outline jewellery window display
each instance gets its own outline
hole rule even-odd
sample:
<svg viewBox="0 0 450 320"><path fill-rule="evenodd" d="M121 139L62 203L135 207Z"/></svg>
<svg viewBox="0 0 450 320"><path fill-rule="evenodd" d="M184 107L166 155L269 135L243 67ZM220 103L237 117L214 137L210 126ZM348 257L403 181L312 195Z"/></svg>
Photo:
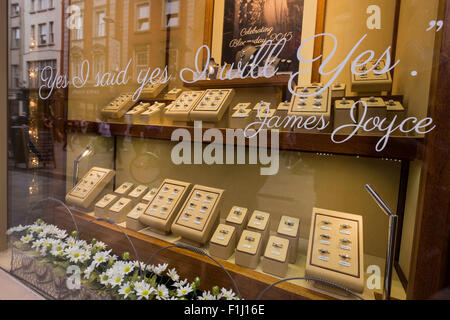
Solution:
<svg viewBox="0 0 450 320"><path fill-rule="evenodd" d="M13 195L13 219L20 222L23 198L31 205L47 198L63 199L78 221L93 221L86 232L110 245L116 255L124 248L117 230L94 217L112 219L136 243L140 257L146 257L165 245L195 245L199 250L186 254L179 247L154 257L161 264L166 256L180 262L187 276L193 269L218 274L199 252L207 253L218 259L254 297L263 289L281 279L297 278L266 293L268 297L286 297L351 299L344 290L300 278L322 279L371 300L389 296L402 299L419 297L428 288L421 277L429 279L423 254L430 241L416 241L434 237L423 233L442 214L429 204L432 183L442 186L430 173L446 169L429 159L443 159L441 141L448 116L442 110L443 92L438 92L446 83L441 47L444 30L423 31L430 21L440 21L444 13L436 1L377 4L383 17L379 27L368 11L370 0L313 1L314 5L298 1L302 19L287 19L297 1L286 1L286 8L275 14L271 1L263 1L259 18L251 5L229 7L230 0L216 5L180 1L179 14L190 18L177 20L171 16L162 30L160 19L147 19L140 19L138 32L131 2L104 5L105 16L115 23L105 23L104 37L87 37L95 32L89 6L78 2L85 14L84 36L55 26L55 54L62 53L46 70L61 73L61 79L68 77L68 88L52 88L42 77L45 46L33 49L33 55L12 63L8 74L13 74L15 66L28 66L20 73L19 86L8 93L11 129L8 154L15 169L32 162L30 185L23 189L24 196ZM290 35L279 54L273 41L267 55L278 52L277 58L268 56L258 62L258 46L233 47L229 35L242 35L251 44L264 37L250 32L256 24L282 30L293 21L297 24L279 35L273 34L274 39ZM47 130L57 156L55 169L47 167L44 140L34 132ZM262 130L252 139L241 140L240 130L254 122L267 120L252 129L277 129L276 124L289 124L278 133ZM412 127L428 115L434 116L425 136L416 130L388 132L387 125ZM380 286L368 287L373 265L380 269ZM398 218L397 230L391 234L384 211L389 211ZM382 287L390 280L386 264L391 262L392 292ZM83 177L73 185L74 160ZM390 259L385 257L392 239L396 244ZM381 196L369 195L364 186L373 186ZM260 146L275 147L265 157ZM59 42L60 29L70 36ZM194 121L202 121L202 130L193 127ZM299 45L308 38L310 42L298 52ZM117 12L131 12L127 20ZM407 20L412 16L419 20L413 25ZM272 175L262 173L271 165ZM414 55L411 48L417 48L421 54ZM224 287L228 280L218 277ZM45 186L38 185L45 175ZM291 123L298 118L302 126Z"/></svg>

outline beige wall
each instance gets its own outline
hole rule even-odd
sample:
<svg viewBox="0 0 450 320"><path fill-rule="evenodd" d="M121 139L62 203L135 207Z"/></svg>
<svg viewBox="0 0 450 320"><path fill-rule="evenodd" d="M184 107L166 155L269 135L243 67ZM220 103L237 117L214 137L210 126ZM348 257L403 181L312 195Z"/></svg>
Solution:
<svg viewBox="0 0 450 320"><path fill-rule="evenodd" d="M408 110L408 115L420 118L426 117L428 108L435 36L435 31L426 31L429 21L436 20L439 0L422 1L418 0L402 1L400 16L397 46L397 59L401 60L400 64L396 67L394 75L393 93L404 95L404 103ZM406 276L409 276L412 247L414 235L421 169L422 161L416 161L411 163L409 178L400 252L399 263ZM413 69L419 73L415 78L410 75Z"/></svg>
<svg viewBox="0 0 450 320"><path fill-rule="evenodd" d="M1 1L0 20L0 47L2 48L0 51L0 250L6 248L7 212L7 130L7 79L8 74L7 67L8 66L7 59L8 45L7 41L8 31L8 21L7 17L8 9L8 1Z"/></svg>

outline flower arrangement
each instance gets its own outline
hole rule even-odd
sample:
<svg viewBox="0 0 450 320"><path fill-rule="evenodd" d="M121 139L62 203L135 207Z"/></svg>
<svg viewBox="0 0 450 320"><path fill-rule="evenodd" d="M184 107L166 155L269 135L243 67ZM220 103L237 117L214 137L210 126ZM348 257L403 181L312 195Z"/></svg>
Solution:
<svg viewBox="0 0 450 320"><path fill-rule="evenodd" d="M81 283L100 293L110 293L114 299L142 300L234 300L239 299L233 291L215 286L211 291L199 291L200 280L197 276L194 281L189 283L187 279L181 280L175 268L168 269L168 264L148 265L138 261L131 261L129 253L125 252L121 258L111 252L113 250L107 250L107 245L93 238L90 243L79 239L76 230L69 236L66 230L61 230L56 225L47 224L39 218L33 225L19 226L8 229L7 234L18 239L12 243L17 248L24 251L33 251L48 263L61 267L65 270L70 266L76 266L80 269Z"/></svg>

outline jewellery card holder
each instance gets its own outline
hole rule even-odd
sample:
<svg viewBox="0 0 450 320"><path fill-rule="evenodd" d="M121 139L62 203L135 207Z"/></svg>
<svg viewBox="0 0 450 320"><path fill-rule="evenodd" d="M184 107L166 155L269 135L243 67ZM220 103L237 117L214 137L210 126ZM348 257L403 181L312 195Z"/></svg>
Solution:
<svg viewBox="0 0 450 320"><path fill-rule="evenodd" d="M126 182L125 182L114 191L114 193L122 197L126 196L131 192L134 185L132 184L134 183Z"/></svg>
<svg viewBox="0 0 450 320"><path fill-rule="evenodd" d="M150 201L146 211L140 218L141 223L150 227L154 231L161 234L166 234L170 233L171 227L175 217L185 200L191 184L185 182L168 179L165 179L153 197Z"/></svg>
<svg viewBox="0 0 450 320"><path fill-rule="evenodd" d="M163 89L167 87L168 83L168 82L165 83L149 84L143 88L141 95L141 99L148 100L157 98L160 93L161 93Z"/></svg>
<svg viewBox="0 0 450 320"><path fill-rule="evenodd" d="M229 127L232 128L240 128L245 129L250 122L250 113L253 111L250 109L243 108L235 111L232 115L229 122Z"/></svg>
<svg viewBox="0 0 450 320"><path fill-rule="evenodd" d="M255 210L249 220L247 227L248 230L260 233L262 237L262 245L264 251L265 245L270 235L270 214L262 211Z"/></svg>
<svg viewBox="0 0 450 320"><path fill-rule="evenodd" d="M244 230L237 245L235 257L235 262L237 265L252 269L256 269L259 263L262 251L262 241L260 233L248 230Z"/></svg>
<svg viewBox="0 0 450 320"><path fill-rule="evenodd" d="M249 216L248 212L249 213L247 208L240 207L236 206L234 206L230 211L226 219L226 224L235 227L236 231L237 238L241 238L240 237L248 222Z"/></svg>
<svg viewBox="0 0 450 320"><path fill-rule="evenodd" d="M353 124L351 116L352 108L355 102L354 100L347 100L346 98L342 98L342 100L336 100L335 104L334 115L334 129L335 129L344 125ZM349 127L339 130L339 134L350 134L355 130ZM353 108L354 115L354 119L358 119L357 112L358 108Z"/></svg>
<svg viewBox="0 0 450 320"><path fill-rule="evenodd" d="M251 105L251 103L239 103L235 105L232 109L234 111L239 110L250 109Z"/></svg>
<svg viewBox="0 0 450 320"><path fill-rule="evenodd" d="M283 238L288 239L290 247L288 259L289 263L296 263L297 256L298 246L300 235L300 220L296 218L286 216L282 216L277 231L277 236Z"/></svg>
<svg viewBox="0 0 450 320"><path fill-rule="evenodd" d="M140 216L144 213L148 206L148 203L139 203L127 214L126 223L126 227L134 231L139 231L145 228L146 226L142 224L139 220Z"/></svg>
<svg viewBox="0 0 450 320"><path fill-rule="evenodd" d="M385 61L381 60L376 66L376 61L370 62L363 66L356 68L356 72L362 75L352 73L351 84L351 88L352 92L356 92L362 95L361 93L380 93L384 91L390 91L392 87L392 78L390 72L379 74L375 73L384 69L385 65Z"/></svg>
<svg viewBox="0 0 450 320"><path fill-rule="evenodd" d="M406 111L401 102L392 100L390 100L385 102L386 106L387 116L388 123L391 123L394 119L396 115L395 126L399 125L405 118L406 116ZM403 135L406 134L400 131L397 131L393 134L398 135Z"/></svg>
<svg viewBox="0 0 450 320"><path fill-rule="evenodd" d="M133 190L129 193L128 197L135 203L140 202L145 194L148 190L149 189L147 186L141 185L139 186L138 186Z"/></svg>
<svg viewBox="0 0 450 320"><path fill-rule="evenodd" d="M104 218L108 217L110 207L115 203L117 199L117 195L108 194L104 196L95 204L95 216Z"/></svg>
<svg viewBox="0 0 450 320"><path fill-rule="evenodd" d="M301 117L305 122L307 118L316 119L313 121L308 121L308 127L316 129L308 130L303 127L300 129L295 126L294 131L297 132L309 133L314 132L326 132L331 130L330 126L327 127L328 130L318 130L321 126L321 118L323 117L325 122L329 122L331 119L331 99L330 88L326 88L322 93L317 93L323 88L321 86L313 85L308 86L296 87L295 91L295 95L293 95L288 113L287 115Z"/></svg>
<svg viewBox="0 0 450 320"><path fill-rule="evenodd" d="M364 288L364 274L363 235L363 221L362 216L317 208L313 208L313 212L306 265L306 275L326 280L336 283L356 292L362 292Z"/></svg>
<svg viewBox="0 0 450 320"><path fill-rule="evenodd" d="M173 89L169 91L169 92L165 94L164 99L167 100L176 100L182 93L182 89L176 88Z"/></svg>
<svg viewBox="0 0 450 320"><path fill-rule="evenodd" d="M101 112L105 117L116 119L122 118L125 114L135 103L132 99L132 94L122 94L122 95L118 97L114 100L108 105L103 108Z"/></svg>
<svg viewBox="0 0 450 320"><path fill-rule="evenodd" d="M124 115L124 117L127 123L132 124L138 119L141 114L147 110L150 106L150 104L148 103L143 103L141 102L130 110Z"/></svg>
<svg viewBox="0 0 450 320"><path fill-rule="evenodd" d="M221 259L226 260L230 258L234 252L236 247L236 242L237 236L235 227L228 225L223 224L219 224L210 241L209 250L210 254Z"/></svg>
<svg viewBox="0 0 450 320"><path fill-rule="evenodd" d="M133 203L131 199L126 198L122 198L116 202L109 210L109 218L116 223L121 223L125 221L126 217L129 212L133 207Z"/></svg>
<svg viewBox="0 0 450 320"><path fill-rule="evenodd" d="M283 278L287 275L289 261L288 258L290 249L290 243L288 239L282 238L275 236L271 236L268 241L263 259L262 266L263 271L270 274Z"/></svg>
<svg viewBox="0 0 450 320"><path fill-rule="evenodd" d="M85 209L91 208L92 205L102 192L112 180L115 174L116 173L112 170L96 167L92 167L89 171L80 181L66 196L66 202L70 204L80 208Z"/></svg>
<svg viewBox="0 0 450 320"><path fill-rule="evenodd" d="M149 191L148 191L146 195L145 194L142 200L142 202L146 203L150 203L153 199L156 194L156 193L158 189L156 188L154 188Z"/></svg>
<svg viewBox="0 0 450 320"><path fill-rule="evenodd" d="M216 226L218 225L220 213L220 208L223 196L224 190L197 185L195 185L175 220L174 224L172 226L172 232L177 235L182 237L182 241L195 246L199 247L206 243L210 238L211 234Z"/></svg>
<svg viewBox="0 0 450 320"><path fill-rule="evenodd" d="M168 107L165 112L165 116L169 119L176 122L188 122L190 119L190 114L197 104L201 101L205 94L205 91L184 91L179 98L170 105Z"/></svg>
<svg viewBox="0 0 450 320"><path fill-rule="evenodd" d="M144 124L152 124L156 125L161 124L162 111L166 104L162 103L155 103L155 104L151 106L146 110L142 113L140 115L140 121Z"/></svg>
<svg viewBox="0 0 450 320"><path fill-rule="evenodd" d="M370 97L368 98L362 98L361 101L367 103L367 111L365 117L367 119L373 117L378 117L383 120L387 115L386 110L386 105L383 99L379 97ZM368 132L361 129L359 131L360 134L369 135L378 135L381 133L379 130L375 130ZM360 119L364 113L364 107L360 102L358 114Z"/></svg>
<svg viewBox="0 0 450 320"><path fill-rule="evenodd" d="M198 120L215 123L221 121L225 112L228 108L232 100L235 95L234 89L210 89L206 90L205 94L201 100L193 109L190 114L190 121Z"/></svg>
<svg viewBox="0 0 450 320"><path fill-rule="evenodd" d="M346 84L344 83L334 83L331 87L331 94L332 98L337 97L341 98L346 96Z"/></svg>

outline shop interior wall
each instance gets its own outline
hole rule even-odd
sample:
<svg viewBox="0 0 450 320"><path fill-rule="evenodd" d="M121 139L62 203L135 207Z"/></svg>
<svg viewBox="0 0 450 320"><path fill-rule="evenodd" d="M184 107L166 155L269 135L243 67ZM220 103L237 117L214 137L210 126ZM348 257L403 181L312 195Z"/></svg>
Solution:
<svg viewBox="0 0 450 320"><path fill-rule="evenodd" d="M401 60L395 71L394 76L393 93L404 95L404 104L408 111L408 116L423 118L427 116L429 101L430 87L435 40L435 31L426 31L430 21L436 20L439 0L422 1L418 0L408 0L401 3L397 44L397 59ZM409 177L401 246L400 251L399 263L407 278L409 274L416 215L422 161L418 160L411 163ZM411 76L411 71L417 71L417 76Z"/></svg>

